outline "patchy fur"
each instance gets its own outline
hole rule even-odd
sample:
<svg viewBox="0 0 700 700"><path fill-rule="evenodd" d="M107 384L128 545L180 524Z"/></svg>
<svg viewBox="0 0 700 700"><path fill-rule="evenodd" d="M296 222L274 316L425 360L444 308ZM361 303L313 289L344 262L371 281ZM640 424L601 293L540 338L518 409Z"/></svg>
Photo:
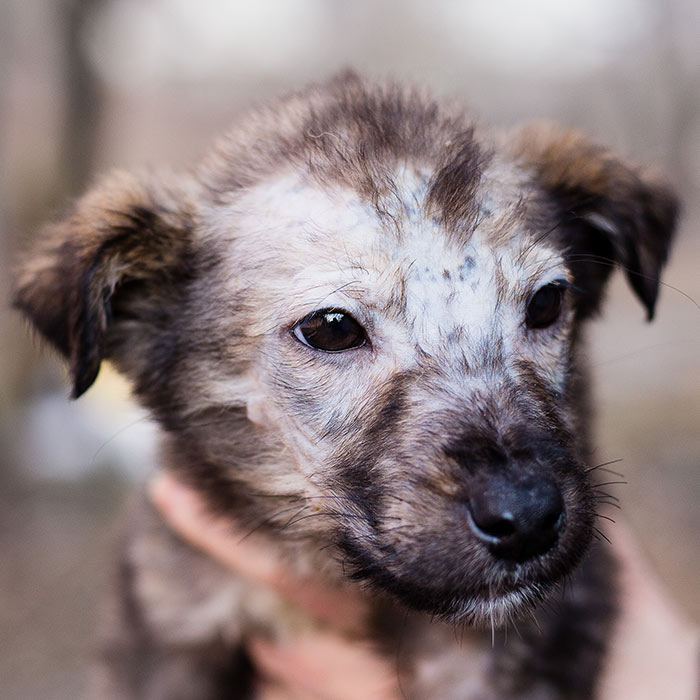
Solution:
<svg viewBox="0 0 700 700"><path fill-rule="evenodd" d="M98 184L45 236L18 276L15 303L69 360L76 398L90 386L106 358L132 379L135 393L162 426L162 464L199 490L213 510L268 535L294 569L336 582L349 576L365 587L377 621L372 636L394 658L408 698L586 698L593 697L615 614L613 567L606 550L591 545L600 493L595 484L587 429L588 390L581 350L581 325L597 310L612 267L622 266L651 319L675 222L676 202L664 185L576 133L542 125L495 137L479 131L461 110L400 86L367 84L349 73L254 112L228 135L192 175L116 175ZM126 534L95 696L127 698L244 697L255 672L245 654L245 635L254 628L280 634L295 618L282 601L256 590L177 541L145 504ZM342 351L330 352L309 343L304 324L319 323L323 332L342 320L355 334ZM518 634L502 637L510 620L516 620Z"/></svg>

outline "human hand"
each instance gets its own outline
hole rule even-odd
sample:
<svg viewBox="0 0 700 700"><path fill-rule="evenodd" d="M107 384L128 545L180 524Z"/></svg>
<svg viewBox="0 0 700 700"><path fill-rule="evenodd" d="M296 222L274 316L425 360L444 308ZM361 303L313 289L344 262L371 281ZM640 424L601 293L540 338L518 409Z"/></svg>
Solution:
<svg viewBox="0 0 700 700"><path fill-rule="evenodd" d="M219 522L207 514L198 495L168 474L160 473L151 484L150 493L152 500L172 529L194 546L237 573L273 590L325 624L279 643L260 637L247 640L246 649L262 678L257 689L259 697L269 700L367 700L393 700L400 697L395 669L368 642L361 640L367 614L366 601L353 589L335 589L324 587L312 580L299 580L282 567L264 541L254 535L247 537L234 531L229 521Z"/></svg>

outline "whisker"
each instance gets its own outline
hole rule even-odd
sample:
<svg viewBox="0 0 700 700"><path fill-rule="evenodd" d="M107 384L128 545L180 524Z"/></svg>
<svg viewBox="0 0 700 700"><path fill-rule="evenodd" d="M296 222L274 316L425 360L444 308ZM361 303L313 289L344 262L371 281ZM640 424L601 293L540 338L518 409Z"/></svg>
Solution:
<svg viewBox="0 0 700 700"><path fill-rule="evenodd" d="M613 500L611 501L619 502L620 498L607 492L602 492L594 494L596 495L594 496L599 499L599 498L603 497Z"/></svg>
<svg viewBox="0 0 700 700"><path fill-rule="evenodd" d="M604 499L600 499L595 502L598 504L611 507L617 508L618 510L622 510L622 508L620 504L610 501Z"/></svg>
<svg viewBox="0 0 700 700"><path fill-rule="evenodd" d="M598 528L596 526L592 526L594 531L609 544L612 545L612 541Z"/></svg>
<svg viewBox="0 0 700 700"><path fill-rule="evenodd" d="M589 473L598 470L606 471L614 474L621 477L625 476L607 468L611 465L623 462L623 458L618 458L589 467L585 469L585 473Z"/></svg>
<svg viewBox="0 0 700 700"><path fill-rule="evenodd" d="M527 246L521 251L516 259L518 264L522 263L522 259L537 245L559 228L564 223L563 219L556 223L549 229L540 234Z"/></svg>
<svg viewBox="0 0 700 700"><path fill-rule="evenodd" d="M277 511L271 514L267 514L262 518L250 529L247 532L240 540L243 541L265 526L271 523L280 516L291 511L300 512L299 506L296 505ZM309 506L305 505L301 507L301 511Z"/></svg>
<svg viewBox="0 0 700 700"><path fill-rule="evenodd" d="M616 523L616 521L614 519L610 517L597 512L595 514L596 517L608 520L609 522Z"/></svg>
<svg viewBox="0 0 700 700"><path fill-rule="evenodd" d="M601 467L600 470L618 477L623 478L626 476L622 473L603 467Z"/></svg>
<svg viewBox="0 0 700 700"><path fill-rule="evenodd" d="M307 519L321 516L332 517L332 514L322 511L315 512L300 516L295 518L294 516L285 524L278 529L281 531L285 530L297 524L302 521Z"/></svg>

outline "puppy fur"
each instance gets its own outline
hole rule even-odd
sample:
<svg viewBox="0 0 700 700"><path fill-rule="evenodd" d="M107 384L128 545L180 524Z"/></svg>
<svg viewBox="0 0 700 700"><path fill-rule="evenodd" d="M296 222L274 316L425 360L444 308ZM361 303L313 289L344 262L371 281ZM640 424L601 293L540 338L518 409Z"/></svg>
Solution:
<svg viewBox="0 0 700 700"><path fill-rule="evenodd" d="M75 204L61 222L48 227L17 276L15 303L68 360L76 398L90 387L105 359L132 380L135 394L162 428L161 464L198 490L213 511L265 536L295 571L335 584L350 579L362 588L374 613L370 638L395 662L406 698L591 698L595 694L615 616L614 565L604 545L592 541L601 499L588 437L588 383L581 345L585 324L599 308L606 280L619 265L651 318L676 219L676 198L655 177L573 131L540 124L504 134L483 131L459 107L399 85L367 83L350 72L255 111L232 130L192 173L111 174ZM245 639L252 630L280 636L305 621L279 599L222 569L172 535L145 502L129 517L106 618L95 698L238 698L253 693L255 670L246 656ZM329 352L306 343L305 322L352 317L361 340L343 351ZM539 523L527 537L514 536L509 506Z"/></svg>

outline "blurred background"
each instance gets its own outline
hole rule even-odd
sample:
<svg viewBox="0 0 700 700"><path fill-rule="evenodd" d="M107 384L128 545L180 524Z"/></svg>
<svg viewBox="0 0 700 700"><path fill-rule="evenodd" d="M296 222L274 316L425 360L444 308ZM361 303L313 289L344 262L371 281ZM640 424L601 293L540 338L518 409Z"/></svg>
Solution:
<svg viewBox="0 0 700 700"><path fill-rule="evenodd" d="M627 483L613 487L643 548L676 601L693 618L700 621L698 532L700 523L700 197L700 3L693 0L367 0L0 0L0 295L7 300L12 260L28 244L39 223L54 215L104 168L165 164L188 166L246 107L351 65L371 75L399 77L431 86L435 93L460 96L483 121L505 126L542 116L580 127L626 154L664 169L684 201L684 217L654 324L645 324L642 310L619 278L613 285L605 314L592 331L592 355L599 408L597 426L600 461L615 460ZM128 388L108 368L80 402L69 403L65 370L3 303L0 313L0 691L2 698L75 698L82 689L95 623L96 603L107 576L114 525L125 497L152 472L153 429L145 415L128 401Z"/></svg>

